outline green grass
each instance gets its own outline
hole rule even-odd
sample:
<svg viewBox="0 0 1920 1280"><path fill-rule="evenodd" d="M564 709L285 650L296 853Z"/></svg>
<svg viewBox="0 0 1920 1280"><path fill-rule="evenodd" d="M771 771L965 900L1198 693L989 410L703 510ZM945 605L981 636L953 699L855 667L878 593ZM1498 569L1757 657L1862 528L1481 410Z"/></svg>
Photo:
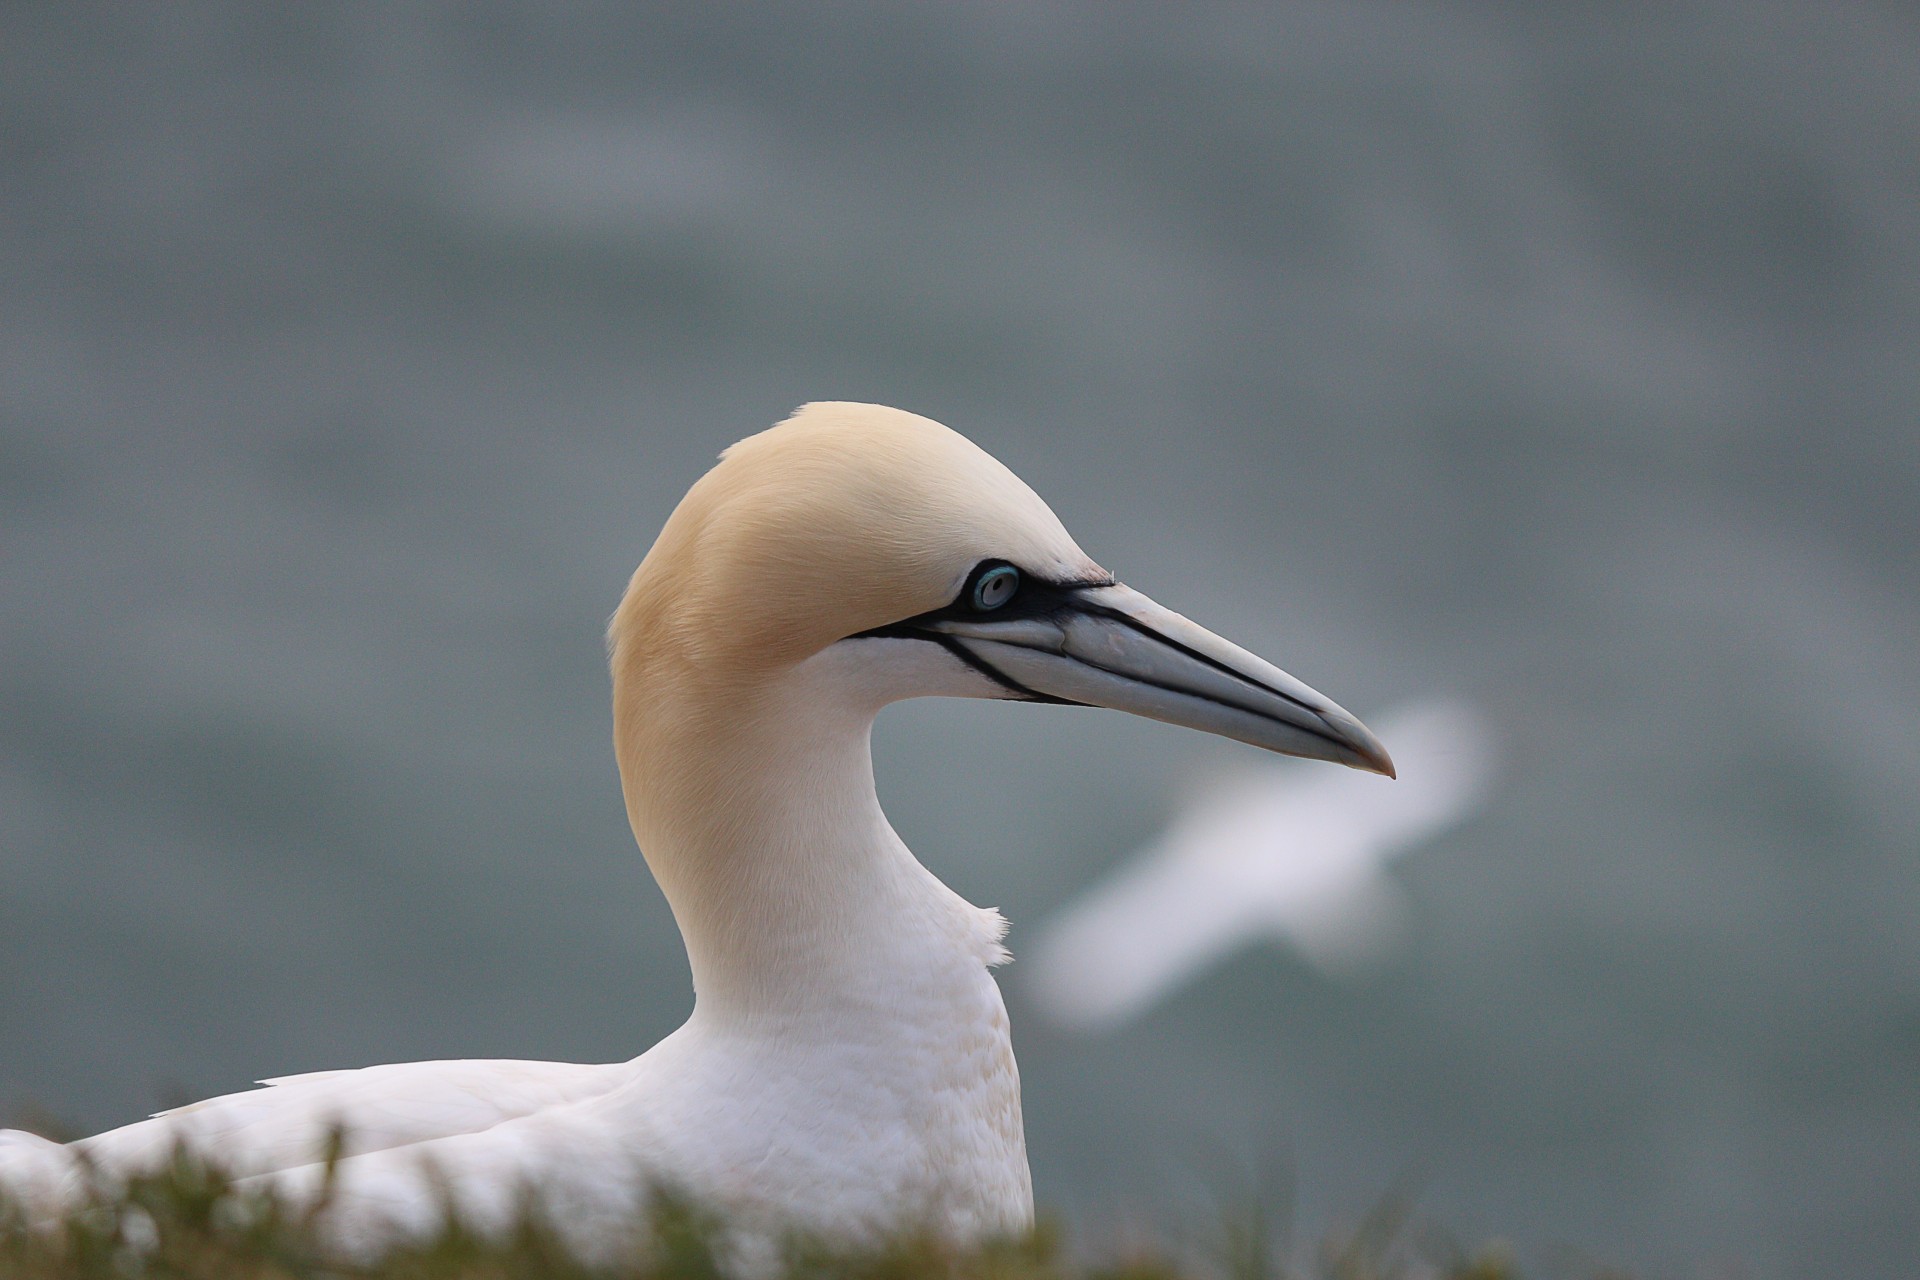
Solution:
<svg viewBox="0 0 1920 1280"><path fill-rule="evenodd" d="M226 1177L182 1155L165 1171L117 1187L98 1185L60 1222L30 1226L20 1208L0 1201L0 1276L7 1280L730 1280L725 1224L680 1199L662 1194L634 1229L630 1247L590 1262L574 1254L532 1204L504 1235L480 1235L449 1217L434 1237L395 1244L378 1258L352 1258L328 1249L315 1209L294 1205L266 1191L238 1188ZM1269 1214L1244 1211L1223 1215L1223 1224L1180 1250L1158 1245L1103 1251L1096 1240L1070 1245L1059 1231L1045 1227L1018 1238L958 1250L926 1236L909 1235L857 1250L797 1238L785 1242L778 1265L748 1268L753 1280L1521 1280L1510 1251L1499 1244L1466 1250L1416 1220L1409 1202L1390 1197L1350 1230L1332 1234L1304 1259L1296 1258Z"/></svg>

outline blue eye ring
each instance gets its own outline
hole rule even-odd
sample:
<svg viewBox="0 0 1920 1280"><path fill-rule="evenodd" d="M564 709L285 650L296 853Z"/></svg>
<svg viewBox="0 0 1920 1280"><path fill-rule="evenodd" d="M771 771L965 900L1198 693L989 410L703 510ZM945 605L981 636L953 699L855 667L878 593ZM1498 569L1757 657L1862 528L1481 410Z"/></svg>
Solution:
<svg viewBox="0 0 1920 1280"><path fill-rule="evenodd" d="M1008 564L1000 564L979 574L974 583L969 598L969 603L975 612L992 612L1006 605L1017 593L1021 584L1021 575L1017 568Z"/></svg>

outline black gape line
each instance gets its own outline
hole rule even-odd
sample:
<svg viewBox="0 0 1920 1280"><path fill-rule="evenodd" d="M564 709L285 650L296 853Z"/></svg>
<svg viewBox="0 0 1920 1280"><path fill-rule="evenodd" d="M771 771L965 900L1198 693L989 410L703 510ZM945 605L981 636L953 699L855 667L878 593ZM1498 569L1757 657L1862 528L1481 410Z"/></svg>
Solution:
<svg viewBox="0 0 1920 1280"><path fill-rule="evenodd" d="M1158 631L1121 610L1080 598L1085 591L1116 585L1114 578L1061 582L1023 573L1018 586L1006 603L986 610L973 606L976 588L984 576L1002 568L1015 568L1006 561L994 559L975 565L952 602L942 608L866 631L846 638L905 638L936 643L968 668L994 681L1017 700L1058 705L1084 706L1089 704L1035 690L1008 676L957 637L932 629L932 624L951 621L1014 620L1078 612L1110 620L1259 692L1282 699L1319 720L1319 711L1304 701ZM1208 702L1264 720L1278 720L1266 711L1196 689L1163 683L1129 672L1123 678L1186 697ZM1345 745L1331 730L1287 721L1288 727L1339 746ZM1053 654L1109 675L1117 675L1067 653Z"/></svg>
<svg viewBox="0 0 1920 1280"><path fill-rule="evenodd" d="M958 638L930 629L933 623L990 618L996 621L1049 616L1085 607L1076 597L1080 592L1116 584L1113 578L1060 582L1029 574L1005 560L988 559L973 567L952 602L941 608L865 631L846 638L906 638L936 643L963 664L994 681L1019 700L1056 705L1082 706L1087 704L1035 690L1008 676L962 643ZM972 605L979 582L989 573L1008 567L1020 573L1019 584L1007 602L989 610L981 610Z"/></svg>
<svg viewBox="0 0 1920 1280"><path fill-rule="evenodd" d="M1014 695L1015 700L1058 705L1083 706L1088 704L1035 690L1013 679L967 647L958 638L928 631L913 637L934 641L967 666L991 679Z"/></svg>
<svg viewBox="0 0 1920 1280"><path fill-rule="evenodd" d="M1170 648L1193 660L1230 677L1254 689L1277 697L1317 716L1318 710L1295 696L1266 684L1208 655L1154 629L1137 619L1119 610L1099 605L1082 606L1084 612L1112 620ZM1175 692L1188 693L1192 696L1208 696L1181 689L1169 689ZM1238 705L1221 699L1211 699L1232 708ZM1263 714L1248 708L1239 708L1253 714Z"/></svg>

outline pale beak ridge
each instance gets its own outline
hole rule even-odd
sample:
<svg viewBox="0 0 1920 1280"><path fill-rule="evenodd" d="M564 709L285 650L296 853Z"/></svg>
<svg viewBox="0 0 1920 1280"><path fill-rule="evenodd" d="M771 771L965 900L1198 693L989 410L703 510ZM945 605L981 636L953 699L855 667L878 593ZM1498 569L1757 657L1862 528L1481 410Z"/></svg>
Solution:
<svg viewBox="0 0 1920 1280"><path fill-rule="evenodd" d="M961 656L1018 695L1107 707L1220 735L1284 754L1326 760L1393 777L1396 770L1384 746L1356 717L1286 672L1129 588L1119 584L1074 589L1068 606L1045 614L996 621L989 617L941 620L926 626L963 650Z"/></svg>

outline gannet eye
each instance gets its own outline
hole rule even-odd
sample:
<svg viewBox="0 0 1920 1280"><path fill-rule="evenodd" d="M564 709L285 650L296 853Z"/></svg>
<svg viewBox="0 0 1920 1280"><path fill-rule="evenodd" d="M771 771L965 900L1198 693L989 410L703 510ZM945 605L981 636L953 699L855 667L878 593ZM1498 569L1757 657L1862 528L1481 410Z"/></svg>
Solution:
<svg viewBox="0 0 1920 1280"><path fill-rule="evenodd" d="M972 608L980 613L999 609L1011 600L1018 590L1021 580L1019 571L1011 565L1002 564L986 570L979 575L974 584L970 597Z"/></svg>

